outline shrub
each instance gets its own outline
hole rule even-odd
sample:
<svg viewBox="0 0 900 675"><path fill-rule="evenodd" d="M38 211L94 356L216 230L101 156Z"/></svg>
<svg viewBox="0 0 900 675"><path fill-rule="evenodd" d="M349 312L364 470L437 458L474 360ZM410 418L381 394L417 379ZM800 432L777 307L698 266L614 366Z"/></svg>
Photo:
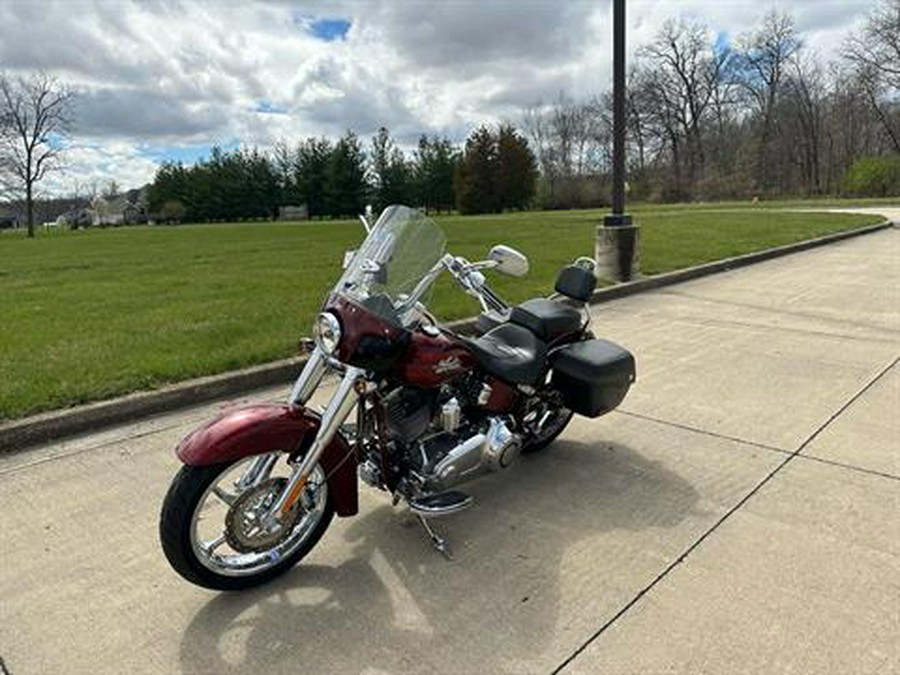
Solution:
<svg viewBox="0 0 900 675"><path fill-rule="evenodd" d="M160 209L159 218L162 222L180 222L184 217L186 209L183 203L179 200L167 200Z"/></svg>
<svg viewBox="0 0 900 675"><path fill-rule="evenodd" d="M857 160L848 170L844 178L844 192L851 196L870 197L877 197L900 196L900 153L880 156L864 157Z"/></svg>

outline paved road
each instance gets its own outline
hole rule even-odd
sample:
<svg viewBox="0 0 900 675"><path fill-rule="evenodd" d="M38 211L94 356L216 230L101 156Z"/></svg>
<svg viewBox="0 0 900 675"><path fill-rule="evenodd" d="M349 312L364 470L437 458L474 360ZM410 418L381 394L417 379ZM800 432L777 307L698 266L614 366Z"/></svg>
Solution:
<svg viewBox="0 0 900 675"><path fill-rule="evenodd" d="M551 451L472 485L477 507L441 524L457 548L453 563L436 555L409 519L394 512L381 494L366 491L358 518L338 521L306 563L264 588L241 594L218 594L191 587L169 571L155 541L158 505L177 463L170 452L179 437L214 410L207 406L8 457L0 463L0 655L10 675L66 673L367 673L743 673L884 673L900 671L900 250L900 231L895 229L600 306L596 310L596 331L632 348L639 360L639 381L620 411L596 421L577 420Z"/></svg>

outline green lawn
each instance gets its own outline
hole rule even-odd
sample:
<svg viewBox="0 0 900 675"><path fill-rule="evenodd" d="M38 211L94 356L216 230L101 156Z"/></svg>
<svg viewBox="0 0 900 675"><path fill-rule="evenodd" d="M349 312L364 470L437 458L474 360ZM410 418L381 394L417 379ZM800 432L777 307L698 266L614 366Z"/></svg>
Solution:
<svg viewBox="0 0 900 675"><path fill-rule="evenodd" d="M293 355L298 336L306 334L324 295L339 275L343 250L356 246L364 234L358 221L291 224L258 223L136 228L42 233L33 241L16 234L0 233L0 419L8 419ZM642 228L641 271L652 274L876 222L877 216L796 213L718 205L714 207L636 207L633 212ZM495 288L510 301L548 293L558 268L579 255L592 255L594 229L604 213L599 211L531 212L481 217L440 217L448 235L451 251L476 260L497 242L515 246L528 255L533 269L525 279L496 278ZM445 320L475 314L478 304L444 281L437 288L431 308Z"/></svg>

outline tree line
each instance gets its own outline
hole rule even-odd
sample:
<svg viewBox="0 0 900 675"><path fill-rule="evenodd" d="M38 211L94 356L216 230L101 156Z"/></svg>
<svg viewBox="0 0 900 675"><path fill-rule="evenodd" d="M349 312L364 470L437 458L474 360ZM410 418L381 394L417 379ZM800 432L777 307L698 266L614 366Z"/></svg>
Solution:
<svg viewBox="0 0 900 675"><path fill-rule="evenodd" d="M888 196L900 194L900 0L880 0L862 27L839 47L836 59L826 62L806 47L790 15L775 11L731 42L696 19L669 20L632 61L627 86L627 158L630 199L658 201L828 195ZM400 201L433 211L488 212L526 208L575 208L607 205L612 142L611 93L607 92L579 102L562 94L550 104L534 104L521 111L520 131L508 123L475 129L460 149L447 138L423 136L410 154L403 151L383 128L365 146L351 131L339 139L308 138L297 143L282 142L269 149L213 150L208 158L192 166L168 162L159 167L150 190L150 210L158 220L195 221L271 218L285 205L305 205L310 217L353 216L370 203L377 208ZM23 206L30 236L34 231L36 189L40 181L63 166L64 141L71 129L74 92L44 72L12 77L0 73L0 199Z"/></svg>
<svg viewBox="0 0 900 675"><path fill-rule="evenodd" d="M308 217L346 217L361 213L368 204L379 210L392 203L414 204L432 212L449 211L456 208L463 213L482 213L530 207L537 176L536 161L525 138L509 124L493 128L482 126L475 130L463 149L456 148L448 138L422 136L411 156L403 152L384 127L377 131L367 152L358 136L350 130L334 143L326 138L309 137L293 145L282 140L266 153L256 148L227 151L214 147L209 157L189 167L173 161L161 164L148 193L151 216L160 221L196 222L277 217L280 206L304 206Z"/></svg>
<svg viewBox="0 0 900 675"><path fill-rule="evenodd" d="M837 60L825 63L805 46L790 15L773 10L759 23L731 43L698 20L668 20L650 43L638 50L629 70L627 92L627 142L628 180L632 198L666 201L791 196L900 194L900 0L886 0L875 7L862 30L841 44ZM605 180L610 169L612 142L611 93L576 102L562 94L553 103L528 106L522 113L523 127L538 158L540 173L539 202L550 208L600 205L606 198Z"/></svg>

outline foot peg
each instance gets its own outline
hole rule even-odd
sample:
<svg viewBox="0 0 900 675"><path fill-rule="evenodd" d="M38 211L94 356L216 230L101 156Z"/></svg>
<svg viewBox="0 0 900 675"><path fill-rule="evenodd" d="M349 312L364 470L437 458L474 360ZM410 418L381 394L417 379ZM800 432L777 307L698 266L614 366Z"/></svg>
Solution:
<svg viewBox="0 0 900 675"><path fill-rule="evenodd" d="M473 504L473 497L458 491L448 491L414 498L409 501L411 511L421 517L435 517L453 514L463 510Z"/></svg>

